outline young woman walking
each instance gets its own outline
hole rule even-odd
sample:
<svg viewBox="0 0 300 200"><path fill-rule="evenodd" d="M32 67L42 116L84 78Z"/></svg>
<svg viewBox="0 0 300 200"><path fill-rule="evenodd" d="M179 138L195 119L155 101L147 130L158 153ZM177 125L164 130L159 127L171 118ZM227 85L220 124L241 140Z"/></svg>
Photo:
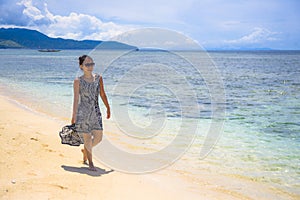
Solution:
<svg viewBox="0 0 300 200"><path fill-rule="evenodd" d="M110 107L105 93L104 88L103 80L101 76L93 73L93 69L95 64L90 56L84 55L79 58L79 68L83 71L83 75L75 79L73 87L74 89L73 112L71 123L75 124L76 130L79 134L82 134L84 141L84 149L81 150L83 154L83 161L85 164L88 159L89 169L96 172L92 159L92 148L98 144L102 140L103 130L102 122L102 118L98 102L99 94L107 110L107 119L111 118L110 117Z"/></svg>

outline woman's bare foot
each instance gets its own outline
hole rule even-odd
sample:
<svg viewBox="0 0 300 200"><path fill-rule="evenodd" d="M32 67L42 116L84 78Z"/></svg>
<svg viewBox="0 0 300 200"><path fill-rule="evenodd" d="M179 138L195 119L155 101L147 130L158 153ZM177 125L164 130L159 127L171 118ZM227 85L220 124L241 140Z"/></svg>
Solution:
<svg viewBox="0 0 300 200"><path fill-rule="evenodd" d="M87 156L85 150L86 149L81 149L81 151L83 154L83 164L87 164Z"/></svg>
<svg viewBox="0 0 300 200"><path fill-rule="evenodd" d="M94 167L93 163L89 163L89 170L92 171L96 171L98 170Z"/></svg>

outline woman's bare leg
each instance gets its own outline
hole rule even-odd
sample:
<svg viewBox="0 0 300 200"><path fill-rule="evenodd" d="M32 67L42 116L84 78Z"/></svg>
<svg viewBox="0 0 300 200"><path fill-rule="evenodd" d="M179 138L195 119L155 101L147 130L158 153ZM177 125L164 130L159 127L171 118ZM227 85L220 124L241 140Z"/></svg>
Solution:
<svg viewBox="0 0 300 200"><path fill-rule="evenodd" d="M86 154L89 164L89 169L93 171L96 171L96 169L93 164L92 157L92 143L93 145L92 139L92 135L87 133L85 133L83 134L84 140L84 150Z"/></svg>
<svg viewBox="0 0 300 200"><path fill-rule="evenodd" d="M81 152L83 153L83 164L87 164L87 155L84 148L82 150L81 148Z"/></svg>
<svg viewBox="0 0 300 200"><path fill-rule="evenodd" d="M92 133L93 134L92 147L93 147L100 143L102 140L103 135L103 131L101 130L93 130Z"/></svg>

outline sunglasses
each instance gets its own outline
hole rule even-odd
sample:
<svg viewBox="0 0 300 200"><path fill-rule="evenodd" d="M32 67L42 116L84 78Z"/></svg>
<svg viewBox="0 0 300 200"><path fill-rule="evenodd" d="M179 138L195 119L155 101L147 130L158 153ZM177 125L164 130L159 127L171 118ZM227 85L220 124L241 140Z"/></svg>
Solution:
<svg viewBox="0 0 300 200"><path fill-rule="evenodd" d="M95 66L95 63L85 63L84 66L87 67L91 67Z"/></svg>

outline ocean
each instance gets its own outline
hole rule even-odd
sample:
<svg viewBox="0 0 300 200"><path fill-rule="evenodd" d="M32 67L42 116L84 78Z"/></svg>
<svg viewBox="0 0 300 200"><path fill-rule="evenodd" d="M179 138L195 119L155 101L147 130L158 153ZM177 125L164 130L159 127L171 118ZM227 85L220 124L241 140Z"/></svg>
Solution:
<svg viewBox="0 0 300 200"><path fill-rule="evenodd" d="M199 155L209 128L213 126L212 121L213 112L212 105L212 96L209 83L193 65L185 60L184 55L191 59L196 52L182 52L178 53L159 51L135 51L127 53L116 51L101 51L101 58L96 58L98 54L85 50L64 50L60 52L43 53L36 50L0 49L1 62L0 69L0 91L3 95L15 100L21 104L34 111L42 112L50 117L69 122L72 114L73 86L73 79L82 73L78 67L78 57L83 54L90 54L96 61L95 73L102 73L107 95L112 108L112 121L117 124L118 128L127 133L129 137L140 139L149 149L156 150L163 145L168 145L181 127L195 126L195 136L186 153L188 168L192 168L194 175L201 172L204 162L211 164L210 171L227 175L234 174L255 181L267 183L290 193L300 194L300 65L300 51L214 51L208 52L209 57L218 70L220 80L224 86L226 112L222 119L223 125L212 149L204 158ZM105 108L101 103L101 109L104 116Z"/></svg>

